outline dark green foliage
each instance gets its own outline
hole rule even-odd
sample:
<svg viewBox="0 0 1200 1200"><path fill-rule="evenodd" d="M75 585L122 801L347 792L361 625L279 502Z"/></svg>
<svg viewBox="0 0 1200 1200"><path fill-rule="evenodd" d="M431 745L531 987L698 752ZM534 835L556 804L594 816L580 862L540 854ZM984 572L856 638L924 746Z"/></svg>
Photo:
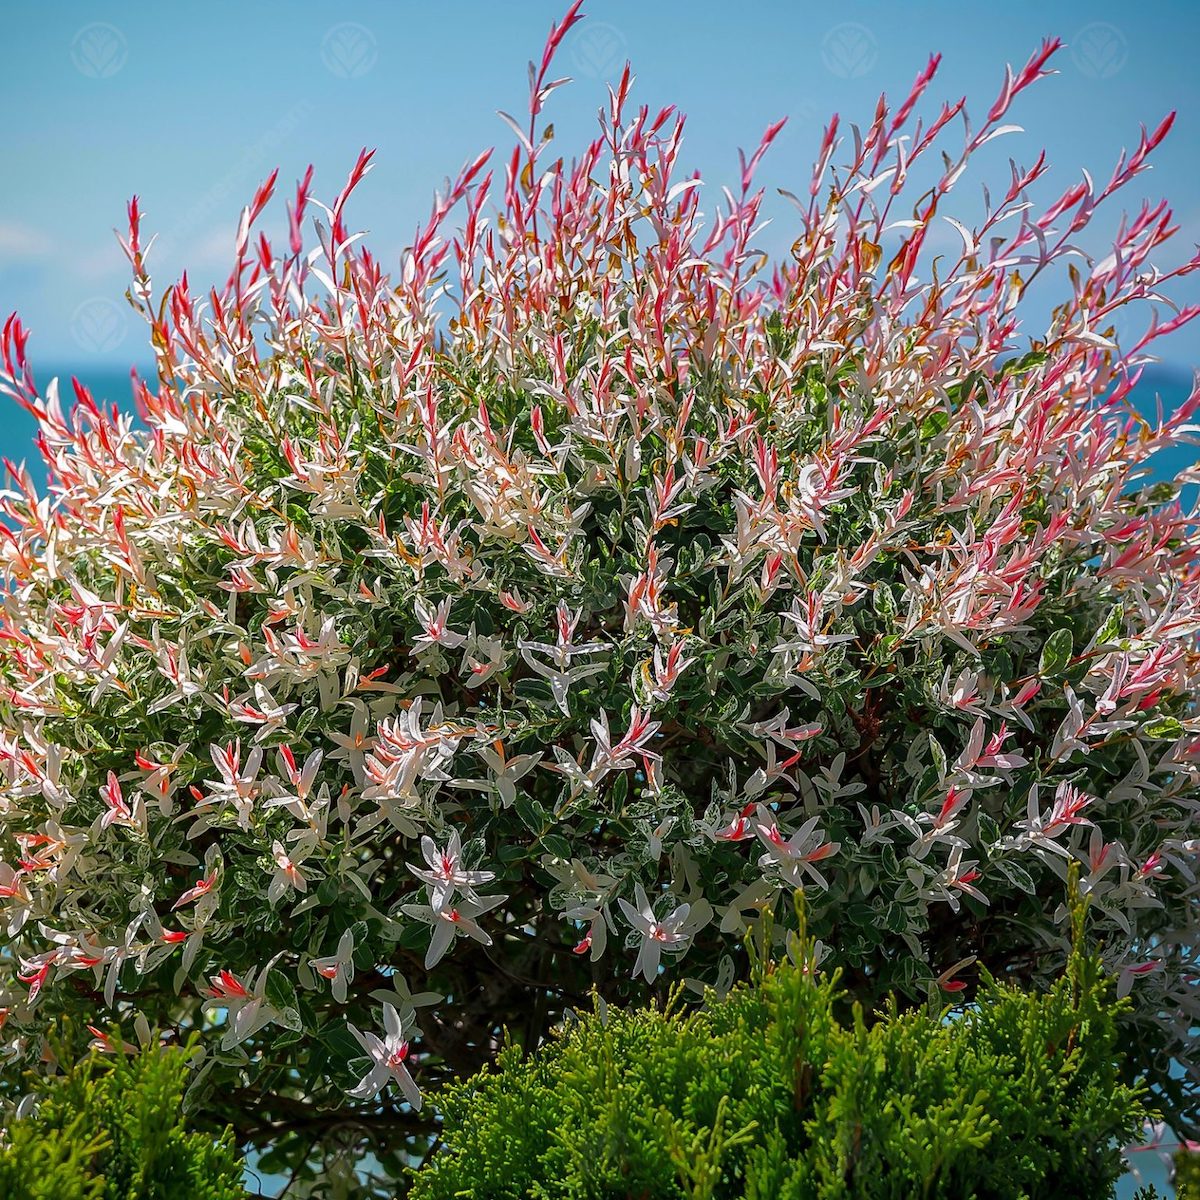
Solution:
<svg viewBox="0 0 1200 1200"><path fill-rule="evenodd" d="M977 1002L961 1013L888 1010L871 1026L856 1005L848 1011L836 975L813 971L806 949L699 1012L602 1009L571 1024L562 1035L525 1060L514 1046L500 1056L498 1068L440 1092L446 1143L413 1182L414 1200L532 1198L539 1200L915 1200L1036 1200L1100 1200L1111 1195L1122 1166L1119 1149L1136 1135L1146 1114L1142 1092L1121 1083L1115 1020L1122 1012L1095 956L1076 949L1065 973L1046 994L1025 993L985 977Z"/></svg>
<svg viewBox="0 0 1200 1200"><path fill-rule="evenodd" d="M1179 1200L1200 1200L1200 1151L1181 1149L1175 1156L1175 1185Z"/></svg>
<svg viewBox="0 0 1200 1200"><path fill-rule="evenodd" d="M90 1053L77 1065L43 1083L40 1102L34 1115L8 1121L0 1145L0 1198L10 1200L244 1200L243 1167L229 1130L219 1135L189 1130L184 1123L182 1100L190 1059L196 1050L194 1042L185 1047L147 1048L129 1057Z"/></svg>

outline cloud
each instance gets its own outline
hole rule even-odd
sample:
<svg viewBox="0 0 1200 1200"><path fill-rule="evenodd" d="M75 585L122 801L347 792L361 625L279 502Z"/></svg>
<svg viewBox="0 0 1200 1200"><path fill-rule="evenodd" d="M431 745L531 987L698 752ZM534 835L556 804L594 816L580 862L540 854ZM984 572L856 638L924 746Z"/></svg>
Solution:
<svg viewBox="0 0 1200 1200"><path fill-rule="evenodd" d="M200 281L209 280L223 283L234 263L237 224L236 213L234 219L221 225L190 229L186 221L173 225L169 221L158 235L150 254L151 273L174 279L186 268L193 283L193 293ZM276 254L287 254L287 223L278 213L257 221L251 233L247 257L251 261L256 255L259 234L265 233Z"/></svg>
<svg viewBox="0 0 1200 1200"><path fill-rule="evenodd" d="M44 260L50 257L54 249L54 244L48 236L20 223L0 221L0 267L9 266L19 263Z"/></svg>

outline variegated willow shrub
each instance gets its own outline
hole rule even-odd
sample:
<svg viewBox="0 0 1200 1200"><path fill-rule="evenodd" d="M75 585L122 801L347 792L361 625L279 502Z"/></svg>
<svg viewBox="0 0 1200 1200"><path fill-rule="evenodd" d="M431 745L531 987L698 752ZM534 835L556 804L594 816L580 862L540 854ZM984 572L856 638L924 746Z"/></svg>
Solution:
<svg viewBox="0 0 1200 1200"><path fill-rule="evenodd" d="M830 123L779 261L758 250L763 192L753 183L776 124L721 195L680 169L682 117L631 108L629 70L609 94L597 138L572 160L552 156L542 107L559 83L550 67L576 5L531 70L530 116L493 172L481 155L440 193L393 277L349 230L347 204L370 166L365 152L329 209L310 199L311 173L295 189L282 245L252 231L273 193L273 175L242 214L228 282L202 298L186 282L154 292L138 202L129 205L130 298L149 324L158 378L135 383L138 418L36 381L17 319L3 333L8 391L37 417L48 493L17 467L5 498L0 890L9 947L0 962L8 1066L37 1061L45 1031L64 1010L203 1031L208 1054L196 1082L222 1117L289 1167L317 1142L340 1163L370 1142L386 1172L433 1127L419 1092L489 1059L504 1027L529 1045L593 988L618 1001L686 979L726 988L744 971L743 932L771 909L782 937L795 888L806 890L814 932L858 999L973 992L977 962L1006 982L1048 981L1064 964L1067 864L1081 862L1095 940L1134 1003L1128 1035L1181 1124L1193 1121L1198 828L1200 531L1175 482L1147 482L1153 453L1190 436L1200 394L1152 422L1129 399L1152 344L1197 313L1162 306L1162 288L1200 263L1152 266L1175 229L1165 203L1121 221L1111 254L1092 259L1077 248L1093 216L1144 170L1171 120L1142 137L1103 184L1086 176L1043 205L1044 155L994 185L972 225L950 213L974 154L1003 133L1010 104L1049 70L1053 41L1013 73L978 124L955 102L922 115L936 57L905 99L848 136ZM1148 328L1125 343L1113 328L1141 305ZM1061 300L1048 315L1025 289L1035 280ZM1170 1053L1190 1072L1172 1084Z"/></svg>

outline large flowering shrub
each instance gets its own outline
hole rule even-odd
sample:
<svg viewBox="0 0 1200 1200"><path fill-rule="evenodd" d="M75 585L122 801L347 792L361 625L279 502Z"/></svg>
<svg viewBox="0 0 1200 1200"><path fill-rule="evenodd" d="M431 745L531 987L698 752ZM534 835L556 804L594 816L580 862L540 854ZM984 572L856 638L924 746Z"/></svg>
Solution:
<svg viewBox="0 0 1200 1200"><path fill-rule="evenodd" d="M1153 452L1190 435L1200 395L1150 423L1128 401L1151 343L1197 313L1156 307L1164 283L1200 264L1150 265L1174 229L1165 203L1122 221L1110 255L1093 260L1076 248L1094 213L1145 168L1170 119L1123 157L1106 183L1084 177L1043 208L1026 195L1048 170L1043 156L999 182L973 226L950 216L952 195L974 153L1004 133L1011 101L1044 74L1057 43L1043 45L974 124L959 101L919 118L936 57L904 100L846 138L833 120L795 205L792 252L774 263L756 248L762 197L753 180L776 125L722 194L679 170L682 118L631 108L628 70L609 96L598 137L573 161L553 157L541 109L558 84L549 67L576 5L531 70L530 116L494 177L481 155L442 191L392 277L349 230L347 203L371 162L365 152L330 209L314 203L306 175L289 206L286 245L252 234L275 177L243 212L229 281L203 298L184 280L155 296L136 199L129 207L130 296L149 323L159 377L134 385L141 420L35 382L17 319L3 333L8 390L38 418L49 495L17 467L5 498L0 901L9 940L0 967L9 1060L37 1061L47 1025L67 1007L204 1029L208 1053L199 1083L244 1136L300 1157L316 1135L335 1148L425 1138L419 1091L490 1057L503 1024L530 1043L595 984L610 999L683 977L726 987L744 968L740 937L769 908L783 937L794 888L805 888L813 929L859 998L973 990L977 960L1004 980L1047 980L1066 960L1065 874L1079 860L1106 962L1132 997L1142 1061L1162 1086L1195 1017L1200 532L1175 483L1146 482ZM1122 345L1113 322L1146 300L1146 334ZM1048 316L1021 293L1039 275L1060 289Z"/></svg>

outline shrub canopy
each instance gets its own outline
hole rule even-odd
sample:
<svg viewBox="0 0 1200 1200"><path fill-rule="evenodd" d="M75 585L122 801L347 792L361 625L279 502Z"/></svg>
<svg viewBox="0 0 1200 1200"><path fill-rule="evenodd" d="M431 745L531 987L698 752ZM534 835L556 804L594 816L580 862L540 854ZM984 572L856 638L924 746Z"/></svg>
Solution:
<svg viewBox="0 0 1200 1200"><path fill-rule="evenodd" d="M208 1050L199 1081L245 1137L273 1142L289 1169L317 1137L334 1156L421 1148L432 1128L417 1091L487 1061L505 1024L529 1045L594 985L615 1000L686 977L726 988L745 970L742 935L768 909L782 938L795 888L806 889L814 932L859 999L974 990L978 963L1005 980L1048 981L1066 959L1064 876L1079 861L1106 964L1131 994L1138 1046L1179 1122L1194 1120L1197 803L1198 527L1175 482L1147 482L1154 451L1192 437L1200 391L1169 416L1148 422L1129 401L1152 344L1196 312L1162 316L1162 290L1200 262L1154 268L1175 228L1165 203L1124 218L1106 257L1077 249L1093 216L1145 169L1171 118L1141 137L1104 183L1085 176L1043 205L1045 156L995 182L975 223L950 216L971 158L1004 133L1013 100L1045 75L1058 43L1042 45L975 123L961 102L928 109L935 56L898 107L883 102L862 130L829 123L778 260L759 250L763 194L754 181L776 124L721 194L681 170L682 116L633 108L628 68L610 92L597 137L573 159L556 156L545 119L553 54L579 16L574 6L531 69L530 116L494 168L482 154L442 190L393 277L351 231L347 204L371 165L365 151L330 208L311 200L311 171L296 188L282 245L252 231L275 190L272 175L242 214L228 282L200 297L186 279L156 293L136 198L124 242L159 369L135 387L139 419L36 381L17 318L3 332L6 389L38 418L48 494L15 466L1 533L6 590L0 634L0 904L11 948L0 960L10 1062L37 1062L47 1025L65 1010L124 1013L203 1032ZM1122 340L1113 325L1142 306L1146 334ZM1169 1079L1169 1050L1182 1052L1188 1079Z"/></svg>
<svg viewBox="0 0 1200 1200"><path fill-rule="evenodd" d="M179 1200L202 1197L206 1200L244 1200L243 1166L228 1128L219 1134L190 1128L182 1112L182 1100L190 1072L189 1062L199 1050L196 1035L186 1046L136 1045L122 1041L119 1029L107 1033L97 1028L90 1051L77 1063L66 1060L63 1073L33 1080L32 1110L4 1123L0 1143L0 1194L8 1200Z"/></svg>
<svg viewBox="0 0 1200 1200"><path fill-rule="evenodd" d="M1146 1114L1140 1092L1119 1082L1118 1002L1094 955L1072 955L1067 973L1044 995L1003 987L986 975L973 1006L951 1021L935 1008L900 1013L893 1007L870 1028L860 1007L847 1015L837 973L817 974L810 945L798 940L789 959L700 1012L599 1008L526 1059L515 1045L501 1053L497 1070L453 1085L438 1094L445 1111L444 1145L415 1179L412 1200L448 1200L466 1196L496 1200L590 1200L597 1197L637 1197L641 1200L1014 1200L1100 1200L1111 1196L1124 1166L1119 1148L1139 1132Z"/></svg>

